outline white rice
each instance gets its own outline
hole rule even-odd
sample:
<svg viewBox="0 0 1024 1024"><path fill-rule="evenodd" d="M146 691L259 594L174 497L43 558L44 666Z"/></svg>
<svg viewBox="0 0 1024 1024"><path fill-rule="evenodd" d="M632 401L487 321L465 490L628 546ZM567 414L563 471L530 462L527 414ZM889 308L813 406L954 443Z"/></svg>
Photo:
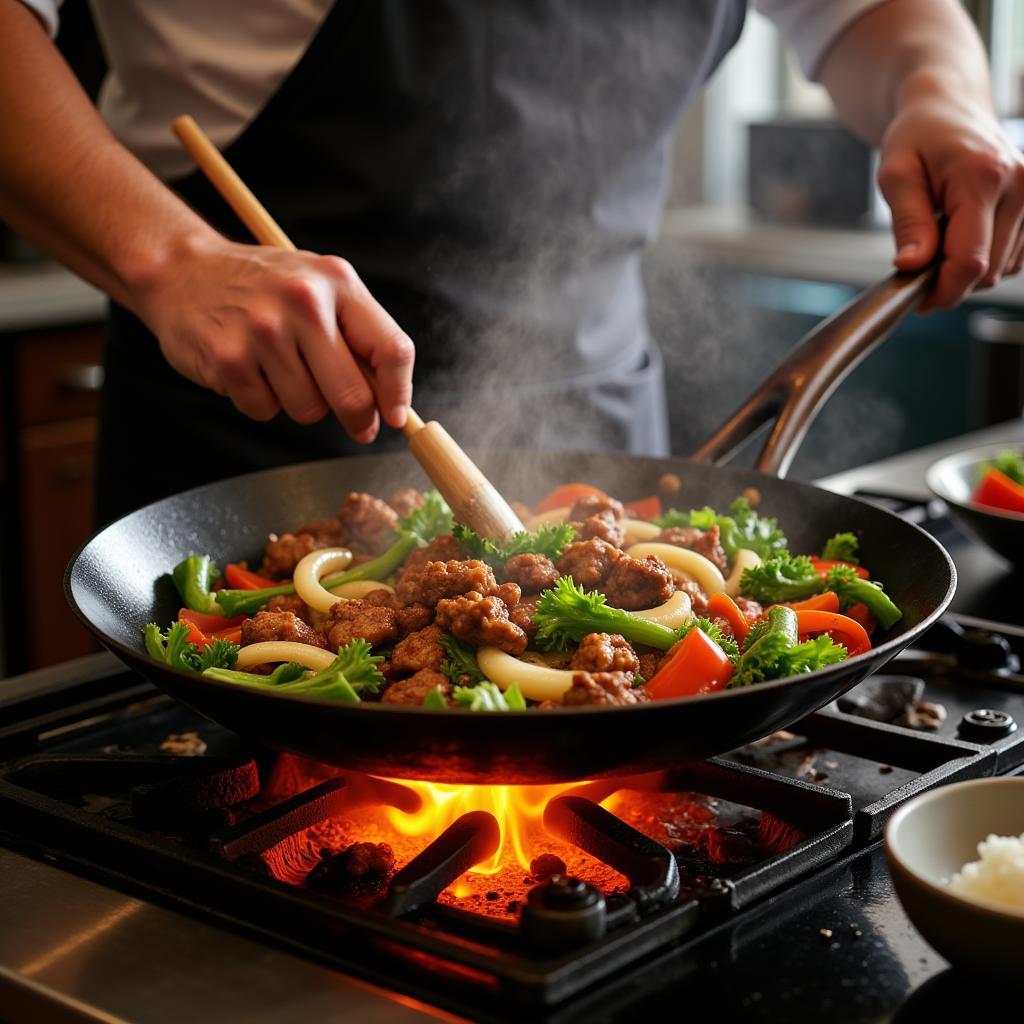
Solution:
<svg viewBox="0 0 1024 1024"><path fill-rule="evenodd" d="M949 885L950 889L959 895L976 898L1017 908L1024 909L1024 836L999 836L991 833L978 847L980 860L966 863L961 870L953 875Z"/></svg>

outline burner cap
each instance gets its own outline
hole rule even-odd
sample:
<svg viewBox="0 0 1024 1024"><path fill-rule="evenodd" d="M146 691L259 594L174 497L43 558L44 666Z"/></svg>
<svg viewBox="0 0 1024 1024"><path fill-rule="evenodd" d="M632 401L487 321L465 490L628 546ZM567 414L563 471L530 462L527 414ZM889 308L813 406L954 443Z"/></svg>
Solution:
<svg viewBox="0 0 1024 1024"><path fill-rule="evenodd" d="M1016 731L1017 725L1012 716L1005 711L994 709L977 709L965 714L958 727L958 737L971 742L989 743L1006 736Z"/></svg>

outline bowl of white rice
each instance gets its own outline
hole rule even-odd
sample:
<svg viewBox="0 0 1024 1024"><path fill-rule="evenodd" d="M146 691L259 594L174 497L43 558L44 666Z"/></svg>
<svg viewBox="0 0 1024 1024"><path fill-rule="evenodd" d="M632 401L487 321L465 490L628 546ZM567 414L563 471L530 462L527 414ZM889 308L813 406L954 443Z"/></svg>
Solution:
<svg viewBox="0 0 1024 1024"><path fill-rule="evenodd" d="M1019 975L1024 967L1024 777L983 779L949 785L917 796L898 810L889 821L885 835L885 851L896 891L910 920L932 946L953 965L985 974Z"/></svg>

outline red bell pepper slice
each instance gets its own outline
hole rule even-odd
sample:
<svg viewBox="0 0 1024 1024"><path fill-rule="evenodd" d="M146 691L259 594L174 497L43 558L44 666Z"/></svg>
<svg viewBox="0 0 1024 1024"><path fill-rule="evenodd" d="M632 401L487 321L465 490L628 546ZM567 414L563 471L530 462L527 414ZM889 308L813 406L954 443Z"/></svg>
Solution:
<svg viewBox="0 0 1024 1024"><path fill-rule="evenodd" d="M202 634L213 635L224 630L232 629L239 626L248 617L244 614L230 617L202 613L184 607L179 610L178 620L188 622L197 628Z"/></svg>
<svg viewBox="0 0 1024 1024"><path fill-rule="evenodd" d="M624 504L625 516L646 521L650 521L661 514L661 501L659 495L654 495Z"/></svg>
<svg viewBox="0 0 1024 1024"><path fill-rule="evenodd" d="M810 611L814 610L835 613L839 612L840 606L838 595L833 591L827 591L803 600L792 602L786 604L795 611Z"/></svg>
<svg viewBox="0 0 1024 1024"><path fill-rule="evenodd" d="M704 694L719 690L726 686L733 672L733 666L721 648L698 628L693 628L662 663L645 688L652 699L663 699Z"/></svg>
<svg viewBox="0 0 1024 1024"><path fill-rule="evenodd" d="M539 514L572 505L580 498L592 496L607 497L601 490L591 485L584 483L575 482L558 486L534 506L534 513Z"/></svg>
<svg viewBox="0 0 1024 1024"><path fill-rule="evenodd" d="M971 497L975 503L1005 511L1024 513L1024 487L999 470L991 467L987 472Z"/></svg>
<svg viewBox="0 0 1024 1024"><path fill-rule="evenodd" d="M236 644L240 644L242 632L241 626L223 630L212 635L215 637Z"/></svg>
<svg viewBox="0 0 1024 1024"><path fill-rule="evenodd" d="M817 610L797 611L798 632L801 638L826 632L837 642L845 646L850 657L863 653L871 649L871 643L867 633L863 626L849 616Z"/></svg>
<svg viewBox="0 0 1024 1024"><path fill-rule="evenodd" d="M232 589L253 590L258 590L280 586L282 581L270 579L250 571L242 566L233 563L226 566L224 575L228 586Z"/></svg>
<svg viewBox="0 0 1024 1024"><path fill-rule="evenodd" d="M852 619L860 624L870 636L877 626L877 622L865 604L858 603L846 609L845 614Z"/></svg>
<svg viewBox="0 0 1024 1024"><path fill-rule="evenodd" d="M713 617L719 617L728 621L737 642L742 645L750 628L747 618L732 598L723 592L719 592L710 597L708 603L709 614Z"/></svg>
<svg viewBox="0 0 1024 1024"><path fill-rule="evenodd" d="M862 566L839 560L825 560L817 558L812 558L811 560L814 568L823 578L827 576L830 569L842 565L854 570L857 576L862 579L870 579L870 572Z"/></svg>

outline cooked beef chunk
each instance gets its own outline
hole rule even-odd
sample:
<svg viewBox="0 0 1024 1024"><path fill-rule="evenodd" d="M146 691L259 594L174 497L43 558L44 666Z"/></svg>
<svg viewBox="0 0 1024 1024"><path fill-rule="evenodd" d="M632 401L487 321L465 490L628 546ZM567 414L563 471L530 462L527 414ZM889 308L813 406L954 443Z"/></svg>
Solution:
<svg viewBox="0 0 1024 1024"><path fill-rule="evenodd" d="M650 681L657 671L665 655L659 651L646 652L639 655L639 673L645 681Z"/></svg>
<svg viewBox="0 0 1024 1024"><path fill-rule="evenodd" d="M545 555L534 553L524 553L513 557L506 562L503 575L505 579L519 585L523 593L537 593L552 586L559 575L552 561Z"/></svg>
<svg viewBox="0 0 1024 1024"><path fill-rule="evenodd" d="M745 597L741 595L738 595L733 599L748 622L752 624L764 615L764 609L760 603L750 598Z"/></svg>
<svg viewBox="0 0 1024 1024"><path fill-rule="evenodd" d="M538 628L533 621L540 595L531 595L520 600L515 607L509 611L509 617L511 621L522 629L530 642L536 635Z"/></svg>
<svg viewBox="0 0 1024 1024"><path fill-rule="evenodd" d="M278 538L271 539L267 544L259 571L261 575L277 578L290 577L299 561L309 553L327 545L318 543L313 535L306 533L293 534L287 532Z"/></svg>
<svg viewBox="0 0 1024 1024"><path fill-rule="evenodd" d="M398 517L395 512L387 503L366 493L351 492L338 513L338 520L349 536L349 545L355 550L370 554L380 553L392 544L395 538L394 532L397 525Z"/></svg>
<svg viewBox="0 0 1024 1024"><path fill-rule="evenodd" d="M532 859L530 865L530 876L538 881L543 881L554 875L566 875L567 869L565 862L559 856L549 853L544 853Z"/></svg>
<svg viewBox="0 0 1024 1024"><path fill-rule="evenodd" d="M598 705L626 705L644 702L649 699L644 688L633 689L632 685L633 677L631 673L621 672L607 672L593 673L582 671L574 675L572 685L563 697L563 704L567 706Z"/></svg>
<svg viewBox="0 0 1024 1024"><path fill-rule="evenodd" d="M362 600L340 600L331 607L323 624L329 648L335 650L357 638L363 638L374 647L396 640L398 634L396 612L390 608L370 604Z"/></svg>
<svg viewBox="0 0 1024 1024"><path fill-rule="evenodd" d="M590 516L581 522L573 522L577 535L583 540L598 538L606 541L616 547L621 547L624 541L625 533L619 522L609 510Z"/></svg>
<svg viewBox="0 0 1024 1024"><path fill-rule="evenodd" d="M609 512L613 520L618 521L623 517L624 512L623 505L614 498L602 495L589 495L581 498L576 501L569 512L568 519L574 521L583 521L592 516Z"/></svg>
<svg viewBox="0 0 1024 1024"><path fill-rule="evenodd" d="M720 527L716 524L705 530L694 527L675 527L665 530L656 538L657 542L669 544L694 551L712 562L726 575L729 570L729 562L720 542Z"/></svg>
<svg viewBox="0 0 1024 1024"><path fill-rule="evenodd" d="M387 498L386 502L394 511L398 517L403 517L411 511L424 505L424 496L417 488L410 487L397 490Z"/></svg>
<svg viewBox="0 0 1024 1024"><path fill-rule="evenodd" d="M298 534L310 534L314 539L318 547L342 546L346 544L349 538L345 528L337 517L327 520L302 526L294 532Z"/></svg>
<svg viewBox="0 0 1024 1024"><path fill-rule="evenodd" d="M436 624L462 641L475 647L484 646L495 646L513 655L520 655L527 646L526 632L509 619L508 606L497 596L485 596L478 592L473 591L460 597L442 600L437 605Z"/></svg>
<svg viewBox="0 0 1024 1024"><path fill-rule="evenodd" d="M520 602L522 595L522 591L518 584L511 582L507 582L497 586L494 593L497 597L501 599L510 613Z"/></svg>
<svg viewBox="0 0 1024 1024"><path fill-rule="evenodd" d="M615 564L606 582L605 591L609 605L627 610L633 610L649 608L664 602L675 592L675 586L671 573L662 561L654 556L648 556L642 560L623 555Z"/></svg>
<svg viewBox="0 0 1024 1024"><path fill-rule="evenodd" d="M453 561L430 561L420 569L406 569L399 580L396 589L398 596L404 604L419 604L434 607L441 599L454 597L472 591L484 594L493 594L498 587L491 567L479 560Z"/></svg>
<svg viewBox="0 0 1024 1024"><path fill-rule="evenodd" d="M402 605L394 592L383 587L372 590L363 595L360 599L368 604L380 607L390 608L397 611Z"/></svg>
<svg viewBox="0 0 1024 1024"><path fill-rule="evenodd" d="M424 669L438 671L446 653L440 643L442 631L437 625L428 627L409 634L395 646L391 661L391 670L393 675L411 674Z"/></svg>
<svg viewBox="0 0 1024 1024"><path fill-rule="evenodd" d="M446 698L450 695L451 685L447 677L438 672L428 669L423 669L406 679L396 681L385 690L381 699L381 703L402 704L421 706L426 697L435 687L439 687Z"/></svg>
<svg viewBox="0 0 1024 1024"><path fill-rule="evenodd" d="M266 609L271 612L289 611L308 625L311 625L310 608L296 593L291 595L277 595L269 599Z"/></svg>
<svg viewBox="0 0 1024 1024"><path fill-rule="evenodd" d="M569 668L591 672L637 672L639 668L639 661L633 647L619 634L593 633L584 636L572 657Z"/></svg>
<svg viewBox="0 0 1024 1024"><path fill-rule="evenodd" d="M453 561L464 560L467 554L461 543L450 534L441 534L424 547L416 549L408 556L403 564L403 570L407 572L414 569L421 569L430 561Z"/></svg>
<svg viewBox="0 0 1024 1024"><path fill-rule="evenodd" d="M570 544L566 546L557 565L560 575L569 575L580 586L589 590L601 587L606 580L613 566L623 555L619 549L603 540L595 538Z"/></svg>
<svg viewBox="0 0 1024 1024"><path fill-rule="evenodd" d="M292 611L262 611L241 624L241 646L270 641L285 641L303 643L323 648L327 646L323 636L300 619Z"/></svg>
<svg viewBox="0 0 1024 1024"><path fill-rule="evenodd" d="M689 595L693 614L698 617L705 617L708 613L708 597L697 582L692 580L683 580L676 583L676 589L685 591Z"/></svg>

